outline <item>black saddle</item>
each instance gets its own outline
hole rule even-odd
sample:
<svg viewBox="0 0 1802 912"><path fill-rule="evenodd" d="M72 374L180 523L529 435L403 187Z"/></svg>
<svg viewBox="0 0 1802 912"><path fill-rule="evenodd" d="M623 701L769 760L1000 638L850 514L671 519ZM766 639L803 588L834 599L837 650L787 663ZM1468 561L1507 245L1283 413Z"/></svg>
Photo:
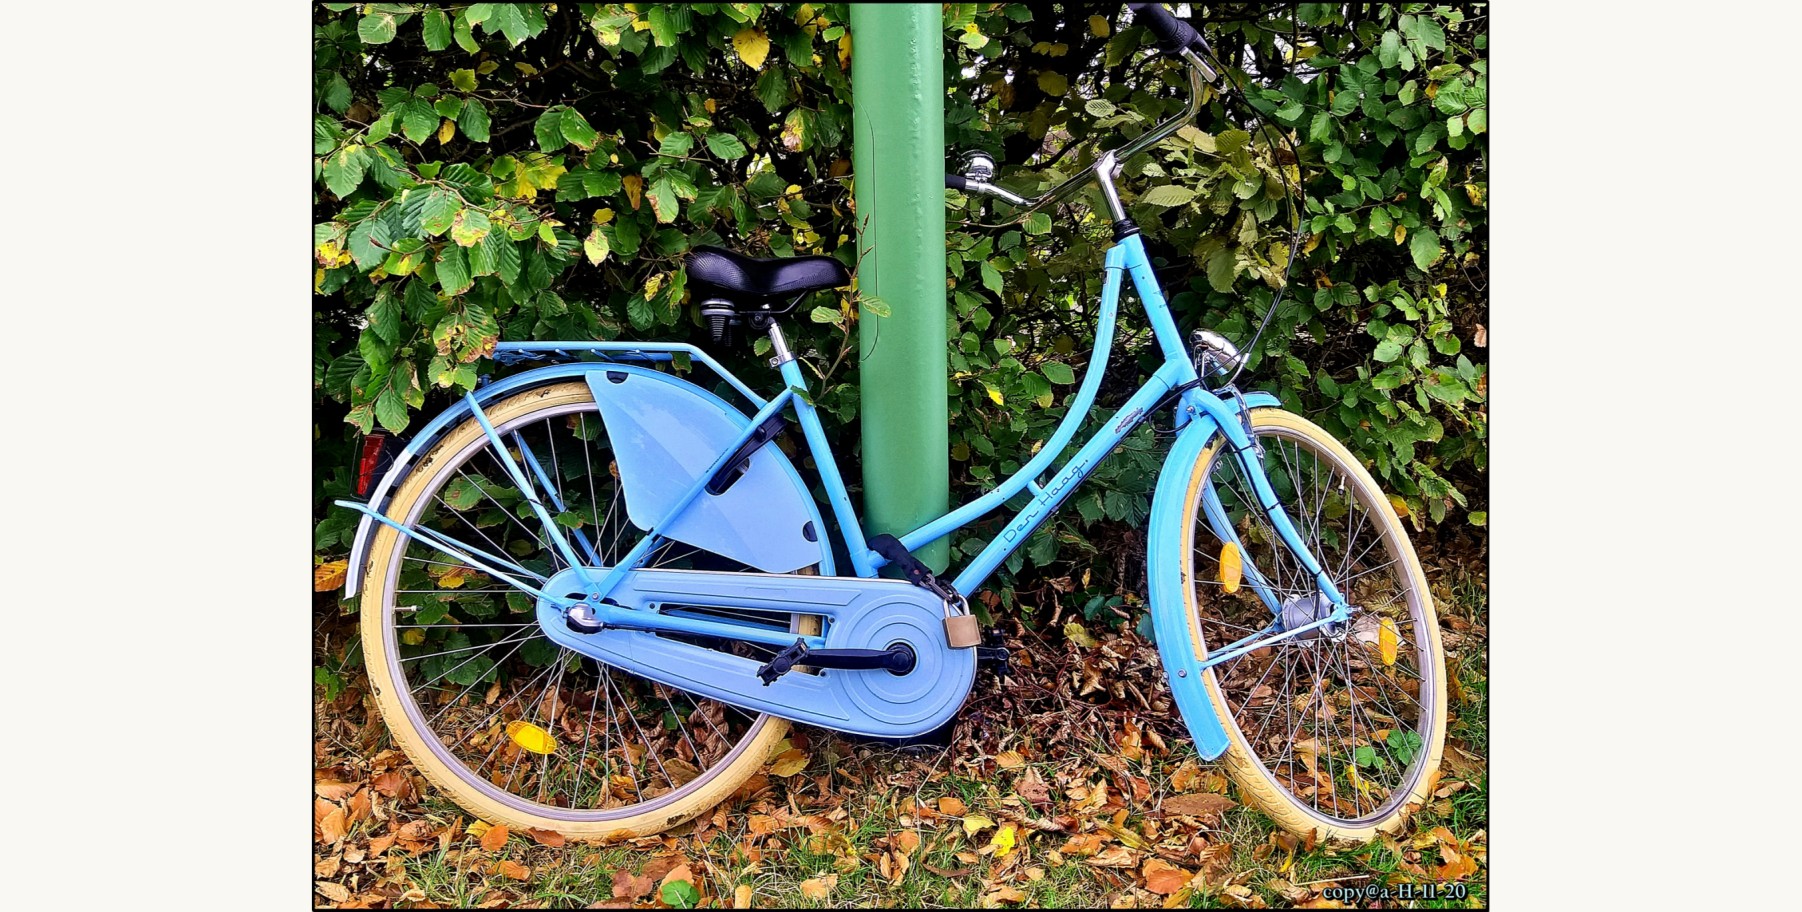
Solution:
<svg viewBox="0 0 1802 912"><path fill-rule="evenodd" d="M753 258L710 245L693 249L687 258L688 286L698 299L718 298L730 302L739 314L781 315L791 311L803 295L813 291L839 287L850 283L850 273L839 260L826 256L805 256L770 258Z"/></svg>

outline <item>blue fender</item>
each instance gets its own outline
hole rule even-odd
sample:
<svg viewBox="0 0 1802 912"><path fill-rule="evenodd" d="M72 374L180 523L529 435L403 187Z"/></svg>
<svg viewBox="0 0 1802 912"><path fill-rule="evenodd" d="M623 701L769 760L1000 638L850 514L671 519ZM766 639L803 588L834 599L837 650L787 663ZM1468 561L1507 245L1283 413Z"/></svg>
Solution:
<svg viewBox="0 0 1802 912"><path fill-rule="evenodd" d="M1190 607L1190 593L1185 585L1183 562L1189 560L1191 516L1188 509L1189 489L1194 465L1218 431L1212 417L1202 412L1184 426L1161 469L1154 497L1147 545L1149 602L1157 645L1175 702L1202 758L1215 760L1228 748L1228 735L1208 695L1199 661L1206 649L1196 612ZM1280 401L1269 393L1255 392L1243 396L1244 408L1280 407Z"/></svg>
<svg viewBox="0 0 1802 912"><path fill-rule="evenodd" d="M699 447L714 441L709 460L727 448L751 419L714 394L672 375L635 365L590 361L553 365L517 374L478 388L473 397L481 404L552 382L574 378L588 378L617 454L621 457L622 482L634 524L644 526L632 505L650 503L655 493L634 495L634 479L627 476L626 462L647 467L648 460L627 457L617 438L630 435L641 441L633 455L641 455L657 442L640 431L689 419L708 430L686 434L686 443ZM741 534L737 543L717 548L724 536L709 536L705 530L681 529L688 536L663 534L770 572L786 572L819 563L822 575L834 575L836 570L820 513L806 485L788 458L772 440L753 456L748 472L720 497L735 497L734 512L751 503L759 520L763 514L790 519L806 517L779 530L762 525L750 542ZM369 496L368 504L382 510L394 490L411 472L414 462L444 435L471 415L468 402L460 399L421 428L407 443ZM378 523L366 516L361 521L350 552L344 597L357 596L370 540ZM643 388L655 390L657 416L633 406L624 395L607 393L625 386L603 379L608 374L653 378ZM762 564L787 565L775 571ZM632 472L642 484L645 472ZM768 538L767 547L754 541Z"/></svg>

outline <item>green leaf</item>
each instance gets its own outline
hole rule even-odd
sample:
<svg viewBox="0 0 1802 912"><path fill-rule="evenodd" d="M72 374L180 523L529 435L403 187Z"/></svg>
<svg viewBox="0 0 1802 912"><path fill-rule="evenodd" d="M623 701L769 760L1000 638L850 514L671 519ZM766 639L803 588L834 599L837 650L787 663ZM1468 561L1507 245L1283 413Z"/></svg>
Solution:
<svg viewBox="0 0 1802 912"><path fill-rule="evenodd" d="M698 889L690 881L674 880L661 885L660 896L666 905L676 908L693 908L698 903L699 897Z"/></svg>
<svg viewBox="0 0 1802 912"><path fill-rule="evenodd" d="M838 309L822 306L816 306L810 312L810 320L815 323L830 324L843 324L843 315Z"/></svg>
<svg viewBox="0 0 1802 912"><path fill-rule="evenodd" d="M980 276L983 286L990 291L998 295L1002 293L1004 285L1002 276L997 268L989 262L985 261L981 264Z"/></svg>
<svg viewBox="0 0 1802 912"><path fill-rule="evenodd" d="M592 151L598 138L597 132L580 112L572 107L564 109L561 121L561 133L564 138L584 151Z"/></svg>
<svg viewBox="0 0 1802 912"><path fill-rule="evenodd" d="M452 39L450 20L443 10L435 7L428 7L422 16L423 38L427 49L434 52L445 50L449 45ZM466 92L473 89L473 83L470 89L465 89Z"/></svg>
<svg viewBox="0 0 1802 912"><path fill-rule="evenodd" d="M673 222L679 212L680 207L675 188L667 175L662 175L646 192L646 196L652 205L657 222L665 224Z"/></svg>
<svg viewBox="0 0 1802 912"><path fill-rule="evenodd" d="M377 12L366 15L358 21L358 36L365 44L384 44L392 40L396 35L396 20L392 14L384 12Z"/></svg>
<svg viewBox="0 0 1802 912"><path fill-rule="evenodd" d="M1237 271L1236 253L1229 247L1221 247L1214 252L1208 260L1206 268L1209 284L1216 291L1224 293L1232 290Z"/></svg>
<svg viewBox="0 0 1802 912"><path fill-rule="evenodd" d="M397 433L405 429L408 422L406 405L400 393L392 387L388 387L378 396L374 404L375 419L387 430Z"/></svg>
<svg viewBox="0 0 1802 912"><path fill-rule="evenodd" d="M659 154L679 158L686 157L693 148L694 138L690 133L679 131L675 131L666 135L661 142L659 148Z"/></svg>
<svg viewBox="0 0 1802 912"><path fill-rule="evenodd" d="M1148 204L1167 208L1187 204L1195 198L1196 193L1193 189L1186 187L1172 184L1155 187L1141 197L1142 201Z"/></svg>
<svg viewBox="0 0 1802 912"><path fill-rule="evenodd" d="M461 207L460 202L455 194L435 188L429 191L420 209L420 229L430 236L440 236L451 227Z"/></svg>
<svg viewBox="0 0 1802 912"><path fill-rule="evenodd" d="M484 103L478 99L470 98L465 101L458 119L458 127L467 138L474 142L488 142L490 138L490 116Z"/></svg>
<svg viewBox="0 0 1802 912"><path fill-rule="evenodd" d="M453 87L463 92L473 92L477 86L477 78L474 69L465 68L453 70L448 74Z"/></svg>
<svg viewBox="0 0 1802 912"><path fill-rule="evenodd" d="M334 73L322 92L322 99L329 108L341 114L347 110L352 100L352 93L349 85L342 74Z"/></svg>
<svg viewBox="0 0 1802 912"><path fill-rule="evenodd" d="M341 198L348 196L359 186L366 172L368 164L368 154L365 146L351 145L344 148L326 160L323 170L324 181L333 194Z"/></svg>
<svg viewBox="0 0 1802 912"><path fill-rule="evenodd" d="M382 263L386 257L391 239L386 220L381 218L370 218L360 223L351 230L349 238L349 250L357 266L361 269L367 271Z"/></svg>
<svg viewBox="0 0 1802 912"><path fill-rule="evenodd" d="M1040 235L1048 233L1051 229L1052 225L1050 216L1043 212L1036 212L1029 216L1023 224L1023 231L1030 235Z"/></svg>
<svg viewBox="0 0 1802 912"><path fill-rule="evenodd" d="M728 133L709 133L706 137L706 144L709 150L717 157L723 160L730 161L744 157L748 152L747 148L735 135Z"/></svg>
<svg viewBox="0 0 1802 912"><path fill-rule="evenodd" d="M563 113L566 109L560 106L554 106L539 116L534 124L534 134L540 148L547 153L563 147L568 142L563 132Z"/></svg>
<svg viewBox="0 0 1802 912"><path fill-rule="evenodd" d="M400 110L403 132L410 141L416 144L421 144L432 135L439 125L439 118L435 109L430 103L422 99L414 98L405 103Z"/></svg>
<svg viewBox="0 0 1802 912"><path fill-rule="evenodd" d="M1047 379L1055 384L1064 385L1074 383L1076 379L1073 369L1068 365L1061 362L1047 361L1041 364L1041 370Z"/></svg>
<svg viewBox="0 0 1802 912"><path fill-rule="evenodd" d="M486 214L475 208L466 208L457 213L451 228L451 237L456 244L463 247L470 247L476 245L489 233L491 226Z"/></svg>
<svg viewBox="0 0 1802 912"><path fill-rule="evenodd" d="M1409 239L1409 250L1416 267L1426 272L1430 267L1443 253L1438 234L1434 229L1423 227L1411 233Z"/></svg>
<svg viewBox="0 0 1802 912"><path fill-rule="evenodd" d="M436 274L440 287L446 295L461 294L471 286L473 279L470 274L462 248L452 245L446 245L440 250L436 263Z"/></svg>

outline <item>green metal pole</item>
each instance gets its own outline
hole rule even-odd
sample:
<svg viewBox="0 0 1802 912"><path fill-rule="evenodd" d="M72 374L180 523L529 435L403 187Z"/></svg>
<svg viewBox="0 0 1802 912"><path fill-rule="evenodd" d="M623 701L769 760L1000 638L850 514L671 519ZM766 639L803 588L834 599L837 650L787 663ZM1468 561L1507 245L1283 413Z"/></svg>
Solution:
<svg viewBox="0 0 1802 912"><path fill-rule="evenodd" d="M860 312L861 404L865 523L872 532L900 535L948 511L949 503L947 380L948 374L944 175L944 97L941 4L933 3L851 3L854 197L860 248L859 287L862 294L878 296L890 309L888 318ZM937 572L948 565L949 541L941 538L917 555Z"/></svg>

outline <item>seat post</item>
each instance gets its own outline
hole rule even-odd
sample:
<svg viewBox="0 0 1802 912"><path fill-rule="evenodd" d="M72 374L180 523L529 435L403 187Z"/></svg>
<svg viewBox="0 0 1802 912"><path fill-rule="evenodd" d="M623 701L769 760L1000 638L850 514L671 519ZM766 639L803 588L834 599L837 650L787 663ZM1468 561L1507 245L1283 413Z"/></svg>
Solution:
<svg viewBox="0 0 1802 912"><path fill-rule="evenodd" d="M787 344L785 337L777 321L769 319L768 335L774 352L774 356L771 361L771 366L780 369L782 365L795 359Z"/></svg>

